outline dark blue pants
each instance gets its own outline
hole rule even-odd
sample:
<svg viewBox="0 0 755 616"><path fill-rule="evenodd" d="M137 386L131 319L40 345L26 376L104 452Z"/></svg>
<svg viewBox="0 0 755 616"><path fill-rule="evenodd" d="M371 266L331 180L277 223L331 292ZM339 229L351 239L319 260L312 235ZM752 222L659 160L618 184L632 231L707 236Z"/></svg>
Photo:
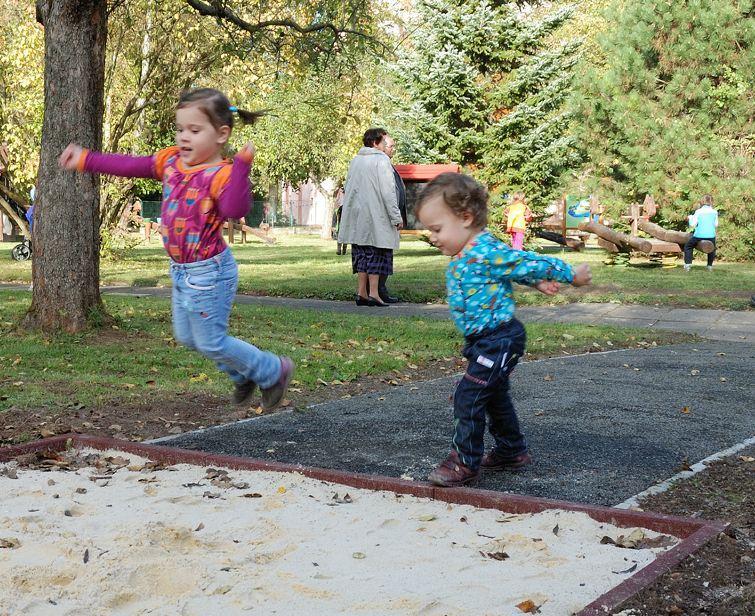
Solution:
<svg viewBox="0 0 755 616"><path fill-rule="evenodd" d="M490 333L467 338L463 353L468 361L467 371L455 390L454 397L454 426L453 447L458 453L463 464L475 470L479 467L484 451L484 432L487 418L489 431L495 441L495 451L502 456L513 457L527 451L527 443L521 431L516 413L509 394L509 375L525 351L526 336L524 327L516 318Z"/></svg>
<svg viewBox="0 0 755 616"><path fill-rule="evenodd" d="M693 236L687 241L684 247L684 263L688 265L692 264L693 258L693 250L700 241L704 240L711 241L715 248L716 241L716 237L708 238L700 238ZM714 248L713 252L707 254L707 265L712 266L716 255L716 251Z"/></svg>

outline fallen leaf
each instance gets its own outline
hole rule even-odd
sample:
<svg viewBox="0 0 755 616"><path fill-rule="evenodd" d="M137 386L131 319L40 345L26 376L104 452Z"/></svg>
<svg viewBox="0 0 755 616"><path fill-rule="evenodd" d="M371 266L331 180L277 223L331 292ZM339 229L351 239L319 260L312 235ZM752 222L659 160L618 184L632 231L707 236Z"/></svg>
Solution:
<svg viewBox="0 0 755 616"><path fill-rule="evenodd" d="M528 599L516 605L516 606L521 612L528 613L536 613L539 611L539 607L531 600Z"/></svg>
<svg viewBox="0 0 755 616"><path fill-rule="evenodd" d="M700 370L694 369L690 372L691 375L696 376L700 374Z"/></svg>
<svg viewBox="0 0 755 616"><path fill-rule="evenodd" d="M83 561L85 564L88 563L89 559L89 552L88 548L86 548L83 557Z"/></svg>
<svg viewBox="0 0 755 616"><path fill-rule="evenodd" d="M366 557L366 555L364 553L360 552L354 552L351 556L355 559L365 559Z"/></svg>
<svg viewBox="0 0 755 616"><path fill-rule="evenodd" d="M287 490L286 489L284 486L280 486L277 491L280 494L285 494Z"/></svg>
<svg viewBox="0 0 755 616"><path fill-rule="evenodd" d="M636 570L638 566L637 563L636 563L632 565L632 566L625 570L619 571L611 571L615 574L623 574L630 573Z"/></svg>
<svg viewBox="0 0 755 616"><path fill-rule="evenodd" d="M502 551L496 552L486 552L480 551L480 554L484 557L499 561L507 560L510 556L507 553Z"/></svg>
<svg viewBox="0 0 755 616"><path fill-rule="evenodd" d="M739 459L744 462L755 462L755 458L754 457L748 456L742 455L744 456L739 456Z"/></svg>
<svg viewBox="0 0 755 616"><path fill-rule="evenodd" d="M261 498L262 496L262 494L258 493L254 492L256 493L248 493L241 495L245 498Z"/></svg>
<svg viewBox="0 0 755 616"><path fill-rule="evenodd" d="M432 514L425 514L418 517L418 520L426 522L432 521L437 519L437 516L436 516Z"/></svg>
<svg viewBox="0 0 755 616"><path fill-rule="evenodd" d="M17 549L20 545L20 541L15 538L0 538L0 548Z"/></svg>
<svg viewBox="0 0 755 616"><path fill-rule="evenodd" d="M48 438L54 436L55 436L55 432L48 429L41 429L40 428L39 433L43 438Z"/></svg>
<svg viewBox="0 0 755 616"><path fill-rule="evenodd" d="M205 527L203 523L201 521L198 526L194 529L194 532L196 532L200 531Z"/></svg>
<svg viewBox="0 0 755 616"><path fill-rule="evenodd" d="M17 472L18 471L14 468L5 467L1 469L0 470L0 476L5 476L9 478L10 479L18 479Z"/></svg>
<svg viewBox="0 0 755 616"><path fill-rule="evenodd" d="M552 530L553 534L557 536L558 536L559 530L559 525L557 524Z"/></svg>
<svg viewBox="0 0 755 616"><path fill-rule="evenodd" d="M684 406L683 408L682 406L681 412L685 414L689 414L691 411L689 407L688 406Z"/></svg>
<svg viewBox="0 0 755 616"><path fill-rule="evenodd" d="M552 375L548 374L542 379L545 381L553 381L554 379L554 377Z"/></svg>

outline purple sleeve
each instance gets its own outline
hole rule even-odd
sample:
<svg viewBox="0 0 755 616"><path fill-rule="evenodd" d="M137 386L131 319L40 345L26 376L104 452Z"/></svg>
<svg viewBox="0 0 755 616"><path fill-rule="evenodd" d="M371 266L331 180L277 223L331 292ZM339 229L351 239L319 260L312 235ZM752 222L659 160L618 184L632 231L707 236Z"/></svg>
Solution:
<svg viewBox="0 0 755 616"><path fill-rule="evenodd" d="M250 206L250 199L251 185L249 179L249 175L252 165L238 154L234 159L229 180L221 190L218 202L218 211L221 217L234 219L243 217L249 212Z"/></svg>
<svg viewBox="0 0 755 616"><path fill-rule="evenodd" d="M161 178L157 177L153 156L134 156L119 154L109 154L89 151L86 155L83 167L83 171L126 177L159 179Z"/></svg>

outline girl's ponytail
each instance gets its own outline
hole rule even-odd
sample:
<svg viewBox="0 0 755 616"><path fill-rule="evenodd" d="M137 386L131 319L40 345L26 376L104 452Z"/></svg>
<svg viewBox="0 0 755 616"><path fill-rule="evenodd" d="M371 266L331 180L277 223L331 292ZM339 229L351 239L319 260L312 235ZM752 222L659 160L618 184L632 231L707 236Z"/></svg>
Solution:
<svg viewBox="0 0 755 616"><path fill-rule="evenodd" d="M243 110L231 105L230 111L236 113L243 124L253 125L255 123L263 116L267 115L269 110L266 109L254 111Z"/></svg>

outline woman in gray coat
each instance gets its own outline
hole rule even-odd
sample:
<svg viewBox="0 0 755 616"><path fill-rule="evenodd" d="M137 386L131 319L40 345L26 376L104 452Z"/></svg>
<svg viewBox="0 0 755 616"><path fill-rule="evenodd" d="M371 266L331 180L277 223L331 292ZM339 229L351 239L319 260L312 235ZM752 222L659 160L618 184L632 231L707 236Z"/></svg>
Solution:
<svg viewBox="0 0 755 616"><path fill-rule="evenodd" d="M352 245L352 271L358 275L358 296L356 302L359 306L388 306L379 297L379 277L393 274L393 251L399 247L399 230L402 226L402 218L399 210L392 164L386 154L375 147L387 133L382 129L370 129L364 133L363 141L364 145L351 162L346 180L341 222L337 242Z"/></svg>

